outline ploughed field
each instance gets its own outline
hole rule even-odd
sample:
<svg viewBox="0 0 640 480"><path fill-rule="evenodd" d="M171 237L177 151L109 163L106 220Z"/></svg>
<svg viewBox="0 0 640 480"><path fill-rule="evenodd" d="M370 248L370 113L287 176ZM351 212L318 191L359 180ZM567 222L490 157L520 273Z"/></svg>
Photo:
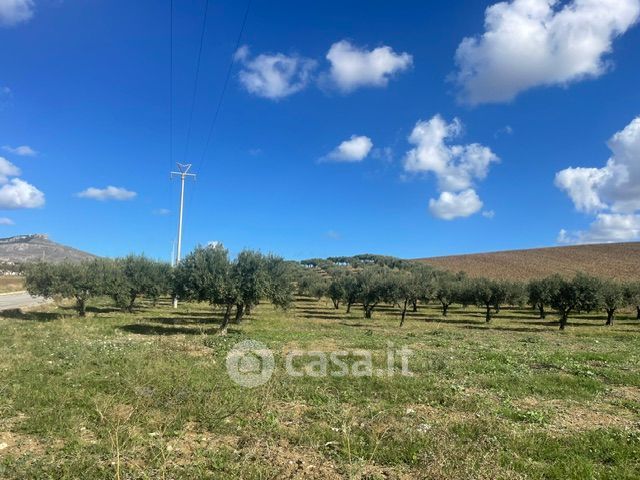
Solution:
<svg viewBox="0 0 640 480"><path fill-rule="evenodd" d="M557 273L570 277L579 271L601 278L608 278L623 281L637 281L640 265L640 242L630 242L628 243L585 245L519 250L428 258L419 260L434 267L455 272L463 271L472 277L481 277L522 281L545 277Z"/></svg>
<svg viewBox="0 0 640 480"><path fill-rule="evenodd" d="M348 316L342 307L335 311L330 302L298 297L295 308L283 313L263 303L239 326L233 326L226 337L214 336L220 312L213 319L208 305L184 304L175 312L166 300L156 307L144 305L134 314L119 313L107 305L92 307L86 319L79 319L70 308L62 307L24 313L7 311L0 320L0 478L167 479L220 478L267 479L402 479L431 478L640 479L640 323L630 311L619 314L615 325L607 328L601 315L574 315L565 332L559 332L553 315L542 321L529 309L504 309L487 325L480 309L452 307L447 318L441 317L436 306L421 306L399 329L399 310L387 305L375 311L373 319L365 320L356 306ZM274 353L276 371L266 384L250 389L237 385L228 376L225 357L235 343L250 339L262 342ZM346 352L347 375L337 375L338 365L330 362L325 377L314 376L313 360L330 358L331 352ZM353 376L356 360L363 358L361 349L372 353L373 376ZM397 354L389 370L387 351L412 350L407 359L412 376L404 376ZM296 352L294 377L286 373L285 363Z"/></svg>

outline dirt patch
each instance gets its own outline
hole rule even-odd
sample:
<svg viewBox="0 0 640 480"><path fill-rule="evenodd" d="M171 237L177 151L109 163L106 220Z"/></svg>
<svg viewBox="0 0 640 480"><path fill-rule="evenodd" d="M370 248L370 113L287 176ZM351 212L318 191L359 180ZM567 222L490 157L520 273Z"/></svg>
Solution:
<svg viewBox="0 0 640 480"><path fill-rule="evenodd" d="M613 428L622 429L632 429L640 427L637 417L624 410L619 409L607 403L589 402L581 404L574 402L556 400L542 401L532 397L528 397L513 403L518 407L524 410L535 410L543 413L548 419L547 427L550 431L565 432L580 432L592 430ZM628 393L627 389L632 387L625 387L624 390Z"/></svg>
<svg viewBox="0 0 640 480"><path fill-rule="evenodd" d="M193 423L188 423L179 439L168 442L167 447L172 462L178 464L187 464L191 462L204 451L216 451L222 449L229 451L238 456L239 462L266 467L274 478L291 480L306 479L318 480L325 479L339 479L344 478L338 470L337 466L312 449L289 444L286 440L270 441L235 435L220 435L209 432L199 431L197 425Z"/></svg>
<svg viewBox="0 0 640 480"><path fill-rule="evenodd" d="M6 456L21 457L26 455L37 456L44 454L46 447L44 443L32 436L24 434L7 431L2 431L0 434L0 457ZM55 442L52 446L59 447L61 442Z"/></svg>

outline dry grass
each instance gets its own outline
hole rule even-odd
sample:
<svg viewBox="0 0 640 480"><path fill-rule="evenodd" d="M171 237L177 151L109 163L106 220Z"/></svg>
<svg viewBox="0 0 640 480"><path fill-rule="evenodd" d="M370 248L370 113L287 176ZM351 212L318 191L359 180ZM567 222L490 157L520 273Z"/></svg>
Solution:
<svg viewBox="0 0 640 480"><path fill-rule="evenodd" d="M525 280L542 277L556 273L570 276L580 271L605 278L611 278L619 280L638 280L640 275L640 242L627 243L588 245L519 250L428 258L418 260L439 268L456 272L463 271L474 278L482 276L496 279Z"/></svg>
<svg viewBox="0 0 640 480"><path fill-rule="evenodd" d="M22 291L24 290L24 278L19 276L0 276L0 293L8 293Z"/></svg>

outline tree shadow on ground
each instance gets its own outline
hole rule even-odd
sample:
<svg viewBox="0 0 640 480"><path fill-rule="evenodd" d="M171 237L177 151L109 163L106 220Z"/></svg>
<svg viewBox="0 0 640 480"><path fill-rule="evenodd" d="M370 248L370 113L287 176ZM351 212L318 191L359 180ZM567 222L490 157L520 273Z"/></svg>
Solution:
<svg viewBox="0 0 640 480"><path fill-rule="evenodd" d="M218 326L214 326L207 328L191 328L183 326L169 326L141 324L131 324L118 327L118 329L130 333L145 335L160 335L164 336L173 335L215 335L219 330ZM228 330L228 333L234 333L234 330Z"/></svg>
<svg viewBox="0 0 640 480"><path fill-rule="evenodd" d="M160 317L146 318L145 320L149 322L162 324L167 325L196 325L217 324L219 323L219 319L210 315L206 318L186 318L164 317Z"/></svg>
<svg viewBox="0 0 640 480"><path fill-rule="evenodd" d="M497 327L490 324L486 325L482 326L478 325L461 325L460 328L471 330L487 330L500 331L522 333L539 333L545 330L538 328L516 327L505 327L499 326Z"/></svg>
<svg viewBox="0 0 640 480"><path fill-rule="evenodd" d="M48 322L56 320L64 317L65 316L59 313L49 312L24 312L20 309L8 309L0 312L0 318L28 321L41 322Z"/></svg>
<svg viewBox="0 0 640 480"><path fill-rule="evenodd" d="M356 323L352 323L340 322L339 325L350 327L359 328L375 328L375 325L371 324Z"/></svg>

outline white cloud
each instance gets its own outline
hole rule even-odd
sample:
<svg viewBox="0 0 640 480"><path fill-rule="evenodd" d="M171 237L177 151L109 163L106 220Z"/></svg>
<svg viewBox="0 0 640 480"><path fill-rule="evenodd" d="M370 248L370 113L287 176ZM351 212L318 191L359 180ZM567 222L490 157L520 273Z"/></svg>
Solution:
<svg viewBox="0 0 640 480"><path fill-rule="evenodd" d="M309 83L312 73L316 66L316 61L295 55L288 56L281 53L271 54L261 54L251 59L248 46L241 46L235 54L234 58L241 63L243 67L239 74L239 79L242 85L251 93L258 96L275 100L283 98L303 90Z"/></svg>
<svg viewBox="0 0 640 480"><path fill-rule="evenodd" d="M12 26L30 20L34 13L34 4L33 0L0 0L0 26Z"/></svg>
<svg viewBox="0 0 640 480"><path fill-rule="evenodd" d="M555 181L556 186L566 192L572 200L577 210L584 212L595 212L607 208L607 206L600 198L599 191L602 187L611 177L611 172L606 168L569 168L561 171L556 174Z"/></svg>
<svg viewBox="0 0 640 480"><path fill-rule="evenodd" d="M138 193L124 189L126 188L108 186L103 189L91 187L77 194L78 197L103 201L114 200L121 201L130 200L136 197Z"/></svg>
<svg viewBox="0 0 640 480"><path fill-rule="evenodd" d="M18 178L14 178L0 188L0 209L38 208L45 204L45 197L42 192L32 185Z"/></svg>
<svg viewBox="0 0 640 480"><path fill-rule="evenodd" d="M326 56L331 65L329 73L329 77L338 88L345 92L349 92L359 87L367 86L382 87L386 86L390 78L396 74L409 68L413 62L412 56L407 53L395 53L390 46L382 46L372 50L368 50L354 46L349 41L343 40L332 44Z"/></svg>
<svg viewBox="0 0 640 480"><path fill-rule="evenodd" d="M8 181L8 177L12 176L13 177L21 175L21 172L19 168L3 157L0 157L0 184L6 184Z"/></svg>
<svg viewBox="0 0 640 480"><path fill-rule="evenodd" d="M29 146L25 145L16 147L13 147L6 145L2 147L3 150L16 155L21 156L35 156L39 153Z"/></svg>
<svg viewBox="0 0 640 480"><path fill-rule="evenodd" d="M514 0L493 4L485 11L485 31L480 37L468 37L463 40L456 51L456 79L462 90L460 99L472 104L510 101L523 91L537 86L564 85L587 78L597 77L605 73L610 64L604 57L612 51L612 42L618 36L624 33L638 20L640 13L640 0Z"/></svg>
<svg viewBox="0 0 640 480"><path fill-rule="evenodd" d="M565 233L561 240L565 242L581 243L599 241L610 241L631 240L639 237L637 213L640 209L640 117L637 117L621 131L617 133L607 142L612 154L603 168L570 167L557 173L555 179L556 186L567 193L578 211L597 214L596 219L591 225L588 232L578 232L572 235Z"/></svg>
<svg viewBox="0 0 640 480"><path fill-rule="evenodd" d="M406 155L404 167L407 172L422 173L432 172L437 176L440 190L458 191L469 188L473 183L474 179L481 180L487 176L491 163L498 162L499 158L488 148L476 143L465 145L447 145L448 141L457 137L462 133L462 123L456 118L449 125L440 115L436 115L428 121L419 121L414 128L409 138L409 142L417 146L411 150Z"/></svg>
<svg viewBox="0 0 640 480"><path fill-rule="evenodd" d="M330 153L321 159L321 161L350 162L359 162L365 159L373 147L373 144L370 138L366 136L362 136L352 135L349 140L344 141Z"/></svg>
<svg viewBox="0 0 640 480"><path fill-rule="evenodd" d="M429 199L429 209L432 215L438 218L446 220L452 220L456 218L467 217L476 213L482 208L483 203L473 189L468 189L458 193L442 192L437 200L433 199Z"/></svg>
<svg viewBox="0 0 640 480"><path fill-rule="evenodd" d="M0 217L0 225L9 226L10 226L15 224L13 220L9 218L5 217Z"/></svg>
<svg viewBox="0 0 640 480"><path fill-rule="evenodd" d="M636 240L640 237L640 216L633 214L620 214L600 213L590 225L588 231L569 232L564 229L561 230L557 239L558 243L571 244L600 243L621 242Z"/></svg>
<svg viewBox="0 0 640 480"><path fill-rule="evenodd" d="M163 208L159 208L161 209L157 209L153 210L153 214L156 215L161 216L165 216L170 215L171 211L169 209Z"/></svg>
<svg viewBox="0 0 640 480"><path fill-rule="evenodd" d="M489 219L493 219L495 216L495 211L491 210L486 210L482 212L482 216Z"/></svg>
<svg viewBox="0 0 640 480"><path fill-rule="evenodd" d="M473 188L475 181L486 179L491 164L499 162L499 158L487 147L476 143L464 145L450 145L449 141L461 135L463 127L458 118L449 124L438 114L429 120L417 122L409 138L409 142L416 146L405 155L404 170L410 173L435 173L438 183L438 188L442 193L439 199L430 201L430 210L436 217L449 219L462 216L467 216L480 210L482 203ZM452 216L446 213L457 209L464 214ZM444 211L447 217L437 213Z"/></svg>

